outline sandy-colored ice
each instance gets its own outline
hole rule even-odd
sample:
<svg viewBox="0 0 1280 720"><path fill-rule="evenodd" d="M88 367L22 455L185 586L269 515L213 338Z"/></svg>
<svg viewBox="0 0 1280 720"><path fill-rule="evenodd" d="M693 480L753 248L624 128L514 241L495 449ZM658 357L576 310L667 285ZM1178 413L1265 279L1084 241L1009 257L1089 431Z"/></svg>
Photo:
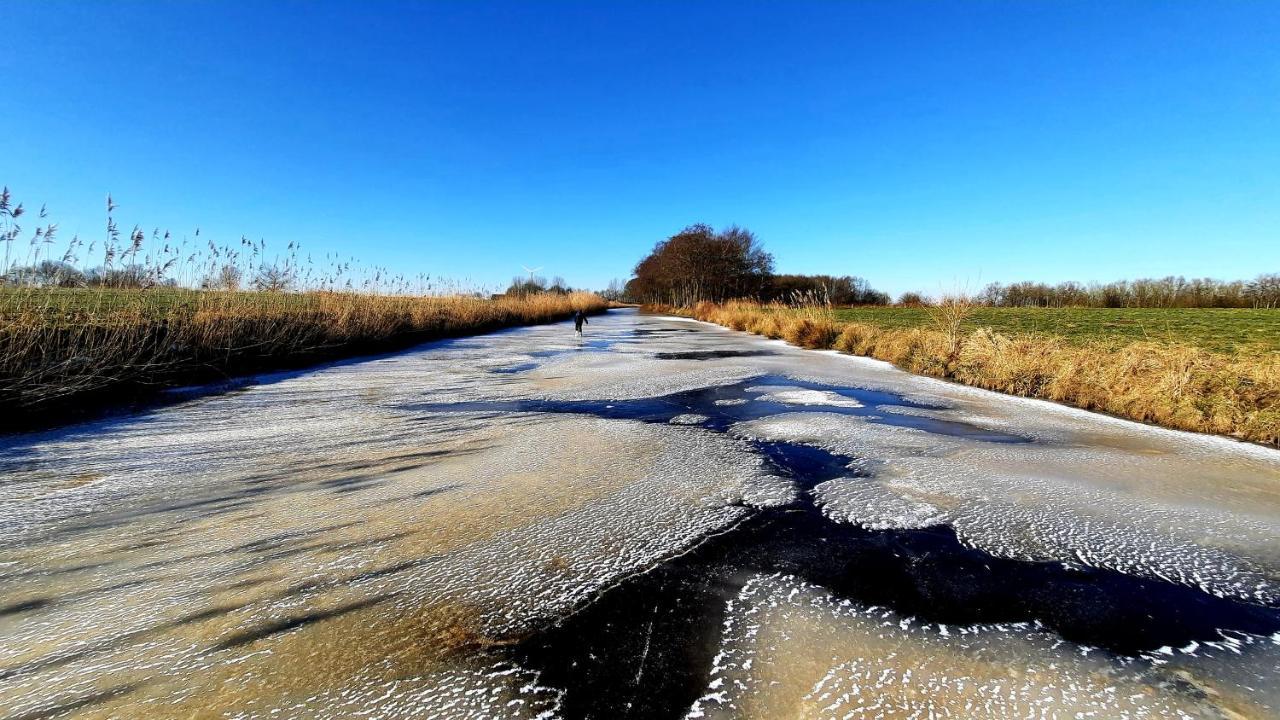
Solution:
<svg viewBox="0 0 1280 720"><path fill-rule="evenodd" d="M458 648L481 648L518 628L567 610L611 578L645 565L744 512L728 504L741 499L758 461L722 435L675 436L660 426L633 426L564 416L499 424L444 447L427 461L348 455L338 467L319 467L276 477L246 505L208 516L160 508L112 528L12 551L10 564L33 574L6 585L0 605L47 601L47 605L3 618L3 668L15 675L0 682L0 697L17 710L38 709L40 699L77 698L108 688L143 685L93 706L93 714L112 716L147 700L172 708L249 710L263 702L280 705L322 690L347 690L358 675L361 685L379 686L439 669L436 662ZM290 632L257 634L316 613L330 616Z"/></svg>
<svg viewBox="0 0 1280 720"><path fill-rule="evenodd" d="M1027 624L960 626L925 624L885 609L837 601L818 588L784 575L753 578L734 601L717 663L706 692L690 712L688 717L821 718L1268 718L1276 709L1277 692L1269 686L1249 692L1205 674L1199 667L1213 659L1185 654L1172 662L1119 658L1061 641ZM1240 647L1232 661L1257 667L1280 661L1280 643L1261 641Z"/></svg>

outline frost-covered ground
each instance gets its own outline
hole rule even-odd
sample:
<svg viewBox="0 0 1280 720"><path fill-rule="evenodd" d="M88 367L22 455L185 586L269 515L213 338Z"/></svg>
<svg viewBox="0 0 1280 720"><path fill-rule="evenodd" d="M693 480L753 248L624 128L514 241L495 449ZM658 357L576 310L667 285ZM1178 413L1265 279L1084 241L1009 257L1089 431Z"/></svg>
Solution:
<svg viewBox="0 0 1280 720"><path fill-rule="evenodd" d="M636 625L635 672L612 674L639 688L657 681L645 666L688 637L661 634L662 593L628 591L644 571L669 573L671 598L699 598L715 621L695 633L715 661L679 669L689 699L677 715L869 717L1279 716L1280 453L1227 440L1172 432L904 374L876 361L805 351L699 323L623 312L593 321L581 342L562 324L426 345L410 352L270 377L242 389L62 430L0 439L0 711L4 717L352 717L549 717L579 714L609 698L580 699L600 686L530 650L567 616L588 624L594 599L608 597ZM1134 598L1177 587L1176 603L1202 592L1233 625L1172 647L1101 648L1065 639L1031 609L1011 621L951 626L860 599L857 581L837 590L785 573L760 571L770 559L709 550L711 537L743 547L733 533L773 513L793 520L804 506L838 529L849 548L920 528L948 527L965 550L998 563L1053 563L1135 578ZM691 577L714 572L729 578L688 595ZM629 701L612 714L647 714L653 708ZM787 547L799 557L823 557L820 548ZM824 543L818 527L795 542ZM1045 586L1070 588L1059 572Z"/></svg>

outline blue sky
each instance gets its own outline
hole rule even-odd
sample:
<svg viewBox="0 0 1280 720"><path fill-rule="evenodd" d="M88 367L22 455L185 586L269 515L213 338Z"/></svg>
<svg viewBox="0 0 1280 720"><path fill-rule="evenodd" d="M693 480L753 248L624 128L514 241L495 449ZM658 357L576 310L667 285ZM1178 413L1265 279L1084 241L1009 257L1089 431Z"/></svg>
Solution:
<svg viewBox="0 0 1280 720"><path fill-rule="evenodd" d="M1235 278L1280 269L1280 3L1258 2L657 2L426 3L8 2L0 51L0 180L31 206L46 202L66 235L101 233L103 196L114 193L120 221L233 241L243 234L281 246L297 240L315 254L342 248L367 263L496 285L534 264L579 286L597 287L626 274L654 242L693 222L746 225L775 253L778 271L863 275L882 290L935 292L1000 280L1098 280L1171 274Z"/></svg>

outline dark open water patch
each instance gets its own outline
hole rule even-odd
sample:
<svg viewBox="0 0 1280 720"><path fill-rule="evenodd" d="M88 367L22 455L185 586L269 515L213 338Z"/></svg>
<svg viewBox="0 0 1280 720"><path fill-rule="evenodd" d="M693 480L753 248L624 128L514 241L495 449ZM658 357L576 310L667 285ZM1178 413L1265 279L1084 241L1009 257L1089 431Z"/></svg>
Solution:
<svg viewBox="0 0 1280 720"><path fill-rule="evenodd" d="M860 417L873 423L912 428L938 434L978 441L1013 443L1030 442L1027 438L966 423L923 416L879 412L882 407L894 407L937 410L945 408L911 401L892 393L859 388L802 381L776 375L761 375L738 383L704 388L657 397L622 400L588 400L568 401L546 400L472 401L452 403L419 403L406 406L408 410L426 413L532 412L582 414L607 419L622 419L664 424L678 416L692 414L707 417L697 426L723 433L734 424L780 414L806 411L833 413ZM764 398L770 392L763 387L825 391L857 401L862 407L790 404Z"/></svg>
<svg viewBox="0 0 1280 720"><path fill-rule="evenodd" d="M882 607L929 622L960 625L1035 621L1067 640L1126 656L1220 638L1222 630L1267 635L1280 631L1280 610L1215 597L1200 590L1099 569L999 558L963 545L949 527L908 530L870 531L827 519L814 504L808 491L819 482L847 475L851 459L793 443L766 443L758 448L780 472L793 477L806 492L793 506L758 510L730 529L707 538L693 549L607 590L573 614L507 650L507 660L540 672L540 683L564 690L562 715L572 718L680 718L705 690L720 643L727 605L753 576L783 572L822 587L839 598Z"/></svg>

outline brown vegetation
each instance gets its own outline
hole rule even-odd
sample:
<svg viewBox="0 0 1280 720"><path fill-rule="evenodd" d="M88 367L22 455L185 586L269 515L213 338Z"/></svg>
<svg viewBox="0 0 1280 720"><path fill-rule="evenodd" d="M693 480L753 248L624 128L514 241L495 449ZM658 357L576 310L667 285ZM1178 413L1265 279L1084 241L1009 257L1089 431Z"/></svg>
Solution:
<svg viewBox="0 0 1280 720"><path fill-rule="evenodd" d="M394 296L322 292L290 293L175 290L51 289L0 290L0 405L17 411L4 419L5 424L23 425L19 416L69 408L70 400L110 391L222 378L233 374L297 365L309 360L346 355L521 324L545 322L566 317L578 308L592 313L606 308L605 300L589 293L547 294L491 299L468 296Z"/></svg>
<svg viewBox="0 0 1280 720"><path fill-rule="evenodd" d="M906 370L1005 393L1045 399L1171 428L1228 435L1267 445L1280 445L1280 355L1273 353L1235 356L1172 343L1136 342L1116 348L1097 343L1069 343L1053 335L1007 336L987 329L961 330L967 304L958 298L936 316L935 327L886 328L857 322L843 323L830 318L830 311L821 307L798 308L749 302L703 303L680 314L811 348L827 348L888 361Z"/></svg>
<svg viewBox="0 0 1280 720"><path fill-rule="evenodd" d="M62 419L91 400L116 400L127 392L219 379L249 372L298 366L313 361L405 346L416 342L568 317L574 310L599 311L608 307L604 299L589 293L571 293L558 277L553 287L535 284L518 292L490 298L484 290L421 274L411 278L380 267L362 267L356 258L332 251L314 260L297 241L269 253L265 239L220 244L196 232L180 239L157 228L148 235L137 225L126 236L120 231L115 200L106 196L104 235L87 243L75 236L61 250L54 247L59 230L41 207L34 230L23 231L29 214L6 188L0 188L0 242L4 247L0 276L0 408L0 427L17 428Z"/></svg>

